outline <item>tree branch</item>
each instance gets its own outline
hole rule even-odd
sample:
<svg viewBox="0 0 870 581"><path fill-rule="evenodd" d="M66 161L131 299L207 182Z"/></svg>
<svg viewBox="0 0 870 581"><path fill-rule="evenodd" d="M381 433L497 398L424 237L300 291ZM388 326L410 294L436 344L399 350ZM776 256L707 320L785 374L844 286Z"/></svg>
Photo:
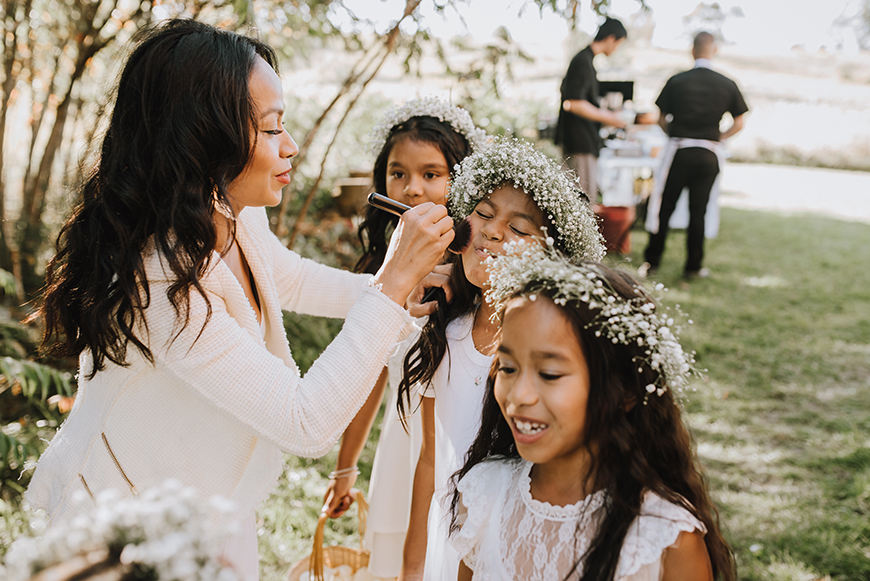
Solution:
<svg viewBox="0 0 870 581"><path fill-rule="evenodd" d="M384 36L382 45L385 49L380 60L374 70L363 82L355 97L349 104L337 126L335 132L322 161L320 172L313 186L308 192L295 222L287 244L288 248L292 248L296 237L309 209L323 175L327 156L338 135L342 125L350 112L353 108L368 85L375 77L389 56L394 52L396 43L400 30L400 24L417 9L422 0L406 0L405 10L401 18L397 20L391 30ZM279 226L284 222L284 211L279 213ZM342 89L345 93L349 90L351 85L346 82ZM337 102L338 96L330 106L331 108ZM294 162L294 167L298 167L299 161ZM325 114L318 120L321 124ZM282 210L286 205L282 199ZM306 137L306 143L310 143Z"/></svg>

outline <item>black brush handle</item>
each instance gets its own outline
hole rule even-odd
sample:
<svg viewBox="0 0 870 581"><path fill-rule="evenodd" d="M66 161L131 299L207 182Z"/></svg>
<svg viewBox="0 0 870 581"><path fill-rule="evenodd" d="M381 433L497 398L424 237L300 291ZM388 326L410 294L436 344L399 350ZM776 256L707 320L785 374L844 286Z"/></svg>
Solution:
<svg viewBox="0 0 870 581"><path fill-rule="evenodd" d="M427 289L422 298L421 304L433 301L444 302L446 303L446 295L443 288L438 286L434 286Z"/></svg>
<svg viewBox="0 0 870 581"><path fill-rule="evenodd" d="M368 195L367 199L367 203L379 209L395 215L400 216L411 207L381 194L373 192Z"/></svg>

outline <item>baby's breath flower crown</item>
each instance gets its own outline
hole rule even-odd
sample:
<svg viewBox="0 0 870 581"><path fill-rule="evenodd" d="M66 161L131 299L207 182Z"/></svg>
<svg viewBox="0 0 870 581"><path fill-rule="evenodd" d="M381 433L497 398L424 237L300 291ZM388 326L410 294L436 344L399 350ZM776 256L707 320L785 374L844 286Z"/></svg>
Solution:
<svg viewBox="0 0 870 581"><path fill-rule="evenodd" d="M628 345L635 344L644 351L645 357L636 359L635 363L646 364L657 373L656 383L646 385L647 397L652 394L662 395L667 389L681 396L688 386L689 376L699 373L694 369L694 352L684 352L678 338L679 328L674 327L675 320L667 313L656 312L656 306L645 292L639 292L635 298L627 300L613 289L597 264L588 262L573 264L553 247L553 238L547 238L542 245L520 241L507 244L503 255L489 257L486 262L490 275L490 287L486 294L486 300L494 304L497 316L502 314L508 300L516 296L525 296L530 300L535 300L539 292L547 290L557 304L564 305L570 301L583 301L595 315L586 327L594 330L597 337L603 336L615 343ZM661 291L665 287L657 285L656 290Z"/></svg>
<svg viewBox="0 0 870 581"><path fill-rule="evenodd" d="M377 157L380 153L388 139L392 130L395 126L405 122L414 117L427 116L435 118L442 122L449 123L453 130L465 137L473 151L477 151L486 143L487 137L486 132L475 126L470 115L466 110L443 101L435 97L423 97L408 101L402 105L391 108L369 134L369 150L373 157Z"/></svg>
<svg viewBox="0 0 870 581"><path fill-rule="evenodd" d="M470 215L482 199L507 182L531 195L538 207L556 229L564 246L572 260L600 261L605 255L605 246L594 215L589 206L580 196L581 189L572 178L549 158L530 143L513 138L497 137L484 149L474 153L463 160L456 171L448 189L448 206L454 219L462 219Z"/></svg>

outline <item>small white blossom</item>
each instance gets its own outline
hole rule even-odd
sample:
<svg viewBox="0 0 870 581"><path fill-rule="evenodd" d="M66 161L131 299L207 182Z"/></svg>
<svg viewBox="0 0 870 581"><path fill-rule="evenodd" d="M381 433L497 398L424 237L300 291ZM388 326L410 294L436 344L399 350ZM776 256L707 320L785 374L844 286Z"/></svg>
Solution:
<svg viewBox="0 0 870 581"><path fill-rule="evenodd" d="M25 537L14 542L7 553L3 578L9 581L25 581L44 568L65 562L78 556L101 552L125 542L119 556L120 562L151 572L153 577L162 581L235 581L237 577L234 571L219 562L217 556L221 542L232 530L211 520L212 513L191 488L184 488L178 481L167 481L164 485L144 491L140 498L123 498L115 490L103 491L95 497L96 506L88 513L51 527L40 537ZM222 502L230 513L227 501Z"/></svg>

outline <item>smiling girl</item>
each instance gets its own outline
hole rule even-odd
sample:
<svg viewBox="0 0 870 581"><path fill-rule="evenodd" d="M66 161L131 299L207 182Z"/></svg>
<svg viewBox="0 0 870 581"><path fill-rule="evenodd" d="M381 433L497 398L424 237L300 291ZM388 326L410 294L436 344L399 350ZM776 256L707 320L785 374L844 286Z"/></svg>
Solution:
<svg viewBox="0 0 870 581"><path fill-rule="evenodd" d="M496 344L497 325L490 319L494 311L480 299L489 282L484 262L490 255L500 253L507 242L539 239L543 228L577 259L600 259L605 253L593 214L572 179L529 143L503 138L463 161L450 186L448 206L455 220L468 217L472 226L472 241L465 251L454 258L451 279L454 300L431 316L418 340L405 357L403 378L399 388L399 412L402 417L419 409L423 425L423 441L415 475L410 525L404 551L402 579L456 579L459 562L458 554L447 544L448 512L441 503L450 475L457 470L479 427L485 382Z"/></svg>
<svg viewBox="0 0 870 581"><path fill-rule="evenodd" d="M706 581L734 579L732 555L718 528L718 516L708 494L674 395L686 387L694 357L684 352L672 330L673 319L659 312L648 294L626 274L594 263L572 264L551 247L515 245L503 257L492 258L489 299L503 321L496 361L489 375L480 430L454 482L451 542L463 560L458 579L492 580L519 579L534 581L565 579L588 581Z"/></svg>

